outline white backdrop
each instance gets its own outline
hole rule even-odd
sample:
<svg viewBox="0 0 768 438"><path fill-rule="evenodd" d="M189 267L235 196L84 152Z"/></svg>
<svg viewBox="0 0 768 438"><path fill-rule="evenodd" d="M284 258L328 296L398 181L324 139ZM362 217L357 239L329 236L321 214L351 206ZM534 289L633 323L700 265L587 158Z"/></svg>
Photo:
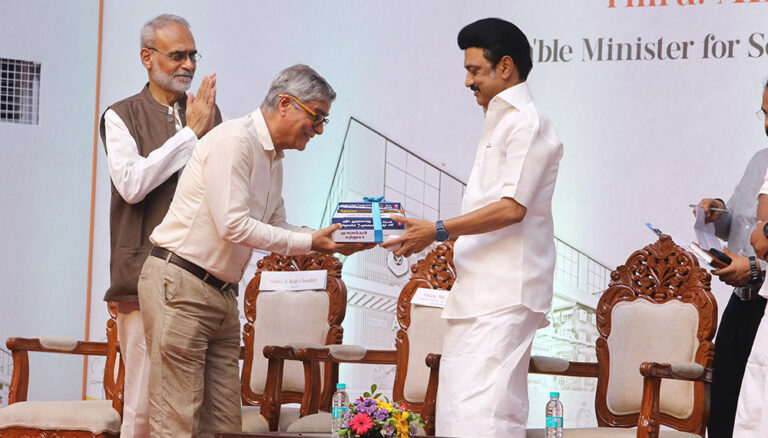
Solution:
<svg viewBox="0 0 768 438"><path fill-rule="evenodd" d="M638 1L587 0L505 0L478 2L455 0L364 2L355 1L313 2L228 1L217 5L201 1L131 2L105 1L100 112L109 104L138 91L147 79L138 57L138 31L146 19L163 12L179 13L190 21L202 57L193 91L203 75L215 71L218 76L218 103L226 119L242 116L259 106L273 75L283 67L300 62L311 65L329 80L339 94L324 135L313 140L306 151L289 153L285 163L285 198L290 221L317 227L349 117L354 116L459 178L467 179L483 115L464 83L463 57L455 42L459 28L482 17L497 16L517 23L534 43L535 64L529 80L537 103L552 118L566 146L554 202L556 235L611 268L623 262L630 252L654 240L642 224L648 220L686 244L693 238L691 213L687 206L705 196L728 197L752 154L768 142L753 113L759 108L764 81L768 75L765 46L768 36L766 3L705 0L681 7L678 0L668 0L668 6L638 7ZM42 153L31 156L10 153L3 165L4 224L7 238L22 245L21 236L34 235L41 226L31 221L9 222L16 214L7 206L22 189L28 202L42 202L53 196L76 210L59 218L67 228L34 245L48 252L74 256L54 259L61 271L83 270L82 258L87 240L87 194L79 189L61 194L61 182L30 186L18 184L24 177L11 169L35 169L44 164L52 175L66 176L68 169L55 154ZM69 56L71 71L46 71L61 78L89 79L73 86L86 103L92 101L96 40L69 37L75 29L96 29L98 2L2 1L36 13L22 16L17 28L32 27L41 21L34 14L53 20L64 12L77 19L64 28L37 26L34 42L7 38L13 28L0 28L0 41L14 41L12 46L0 45L0 56L34 54L36 45L48 45ZM103 333L105 309L101 297L108 284L108 176L101 147L98 163L91 334L97 339ZM69 147L82 153L77 164L89 170L93 116L92 105L71 105L68 117L51 116L38 129L50 133L72 128L75 117L86 134L75 144L51 143L50 148ZM671 43L688 42L687 59L616 60L617 46L608 61L607 42L635 44L639 37L652 53L661 37L665 52ZM31 313L18 303L19 292L9 288L0 297L3 315L23 310L28 317L0 327L0 337L45 327L52 313ZM3 278L30 277L44 268L29 268L5 246L2 267ZM60 277L71 303L81 303L85 289L83 276ZM715 36L707 48L720 48L713 41L734 40L732 56L716 59L712 50L703 55L707 35ZM23 294L26 303L46 302L53 292L38 286ZM74 327L82 323L82 310L75 304L72 310L55 315ZM556 41L563 56L571 48L570 61L546 59L546 49ZM585 40L593 47L601 37L604 44L603 60L590 59ZM49 99L67 99L69 90L48 87ZM749 43L752 34L766 34L762 38L760 50ZM714 282L723 307L728 291ZM13 129L0 123L0 139ZM26 217L39 214L29 209L20 212ZM1 139L4 151L13 145Z"/></svg>

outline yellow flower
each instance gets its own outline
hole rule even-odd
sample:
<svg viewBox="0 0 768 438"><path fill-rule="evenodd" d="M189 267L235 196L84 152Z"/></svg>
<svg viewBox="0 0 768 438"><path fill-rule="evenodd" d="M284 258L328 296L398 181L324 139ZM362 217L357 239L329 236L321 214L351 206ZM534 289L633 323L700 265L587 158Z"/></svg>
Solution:
<svg viewBox="0 0 768 438"><path fill-rule="evenodd" d="M400 415L394 418L396 422L395 428L399 438L409 438L409 427L408 422L409 412L401 412Z"/></svg>
<svg viewBox="0 0 768 438"><path fill-rule="evenodd" d="M393 408L393 405L382 400L378 400L377 407L377 409L386 409L387 412L391 412Z"/></svg>

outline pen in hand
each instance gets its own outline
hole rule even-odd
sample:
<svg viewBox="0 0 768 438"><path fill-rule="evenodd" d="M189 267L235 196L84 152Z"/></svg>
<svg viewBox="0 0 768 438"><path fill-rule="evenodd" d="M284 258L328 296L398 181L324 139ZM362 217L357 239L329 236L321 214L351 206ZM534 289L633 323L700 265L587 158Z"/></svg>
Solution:
<svg viewBox="0 0 768 438"><path fill-rule="evenodd" d="M724 213L729 211L726 209L711 207L710 206L710 211ZM695 204L694 204L689 204L690 209L691 208L695 208L699 206Z"/></svg>

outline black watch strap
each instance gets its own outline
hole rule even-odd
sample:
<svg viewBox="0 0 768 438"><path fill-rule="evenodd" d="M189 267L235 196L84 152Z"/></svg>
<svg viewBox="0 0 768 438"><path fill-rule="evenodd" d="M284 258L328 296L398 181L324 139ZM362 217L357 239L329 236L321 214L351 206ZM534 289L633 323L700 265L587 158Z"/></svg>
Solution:
<svg viewBox="0 0 768 438"><path fill-rule="evenodd" d="M759 284L763 282L761 271L757 263L755 256L749 256L750 272L750 279L749 283L751 287L752 286Z"/></svg>
<svg viewBox="0 0 768 438"><path fill-rule="evenodd" d="M435 224L435 240L439 242L443 242L448 240L450 236L449 232L445 228L442 220L438 220Z"/></svg>

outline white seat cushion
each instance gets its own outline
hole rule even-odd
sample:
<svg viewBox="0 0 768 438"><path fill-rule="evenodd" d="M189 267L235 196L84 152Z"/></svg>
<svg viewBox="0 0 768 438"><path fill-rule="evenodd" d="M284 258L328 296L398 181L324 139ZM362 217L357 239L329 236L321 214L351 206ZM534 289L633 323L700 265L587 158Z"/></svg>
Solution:
<svg viewBox="0 0 768 438"><path fill-rule="evenodd" d="M639 371L640 364L645 361L662 363L679 362L694 362L699 345L697 333L699 327L698 310L693 304L671 301L661 304L652 303L644 299L637 299L633 301L619 302L613 307L611 332L607 341L610 354L610 366L606 402L608 408L613 414L622 415L640 412L643 388L643 378ZM671 380L664 380L661 385L660 411L681 419L687 418L692 414L694 403L694 390L692 382Z"/></svg>
<svg viewBox="0 0 768 438"><path fill-rule="evenodd" d="M107 432L119 433L121 424L121 416L112 407L112 401L106 400L87 400L85 401L31 401L14 403L0 410L0 429L7 428L12 426L50 430L54 429L63 430L86 430L96 434Z"/></svg>
<svg viewBox="0 0 768 438"><path fill-rule="evenodd" d="M404 397L406 402L424 403L430 370L425 363L426 355L432 353L442 353L443 338L448 328L447 320L441 318L442 309L411 304L411 323L408 329L409 353L404 390Z"/></svg>
<svg viewBox="0 0 768 438"><path fill-rule="evenodd" d="M242 406L242 428L243 432L265 432L269 431L269 427L267 421L261 414L259 406ZM284 431L293 423L299 419L299 407L283 406L281 409L278 427L279 431Z"/></svg>
<svg viewBox="0 0 768 438"><path fill-rule="evenodd" d="M253 346L254 356L251 374L251 390L256 394L263 394L267 375L268 361L262 354L265 345L286 345L298 343L325 345L329 327L328 323L329 297L327 291L261 291L256 299L256 319L253 326L254 339ZM304 372L302 364L297 361L285 361L281 390L304 392ZM290 309L289 313L284 309Z"/></svg>
<svg viewBox="0 0 768 438"><path fill-rule="evenodd" d="M306 416L299 419L290 425L286 430L287 432L294 433L324 433L326 436L330 434L331 424L331 414L327 412L319 412L319 413Z"/></svg>
<svg viewBox="0 0 768 438"><path fill-rule="evenodd" d="M633 438L637 436L637 429L619 428L599 427L597 428L567 429L563 429L563 438ZM686 432L664 430L660 430L660 438L701 438L699 435ZM526 438L546 438L545 429L529 429L526 434Z"/></svg>

